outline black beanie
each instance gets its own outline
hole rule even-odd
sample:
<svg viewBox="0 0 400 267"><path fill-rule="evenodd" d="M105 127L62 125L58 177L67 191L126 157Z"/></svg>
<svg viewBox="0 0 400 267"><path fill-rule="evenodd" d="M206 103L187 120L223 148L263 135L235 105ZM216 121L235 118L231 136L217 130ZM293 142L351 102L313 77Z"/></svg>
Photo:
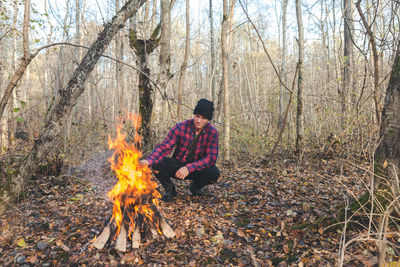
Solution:
<svg viewBox="0 0 400 267"><path fill-rule="evenodd" d="M194 110L193 114L199 114L203 116L209 120L212 120L213 113L214 109L214 105L213 102L210 101L205 99L200 99L197 104Z"/></svg>

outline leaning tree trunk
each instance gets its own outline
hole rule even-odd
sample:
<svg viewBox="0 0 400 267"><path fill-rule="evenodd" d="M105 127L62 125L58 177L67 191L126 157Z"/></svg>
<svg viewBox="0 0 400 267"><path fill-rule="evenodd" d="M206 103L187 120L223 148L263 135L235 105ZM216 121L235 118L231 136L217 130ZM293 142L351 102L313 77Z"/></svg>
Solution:
<svg viewBox="0 0 400 267"><path fill-rule="evenodd" d="M38 165L44 158L54 147L54 142L61 132L63 128L63 124L73 108L76 104L79 97L83 92L84 88L83 84L101 56L117 32L125 23L139 8L146 0L129 0L126 4L114 17L110 22L105 25L103 31L99 34L97 39L90 48L75 71L65 88L60 89L61 93L57 101L53 107L41 132L29 154L22 163L17 174L9 179L1 183L0 188L0 214L4 212L7 205L14 202L23 190L25 184L36 170Z"/></svg>

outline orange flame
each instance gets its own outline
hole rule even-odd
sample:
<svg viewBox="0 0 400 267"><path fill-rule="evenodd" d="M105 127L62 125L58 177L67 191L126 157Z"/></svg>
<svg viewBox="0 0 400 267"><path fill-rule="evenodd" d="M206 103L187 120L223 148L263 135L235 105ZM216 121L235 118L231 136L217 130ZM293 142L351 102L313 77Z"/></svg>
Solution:
<svg viewBox="0 0 400 267"><path fill-rule="evenodd" d="M119 180L112 190L108 194L109 198L114 202L113 209L113 215L111 220L114 220L118 227L116 235L120 232L122 221L127 214L129 220L129 234L134 230L135 222L135 217L140 213L143 217L143 224L147 220L151 221L158 227L159 222L154 222L155 219L154 212L150 207L151 203L158 205L158 200L161 196L157 189L157 183L151 179L151 171L149 167L140 163L140 159L142 154L138 147L140 143L141 139L137 131L140 126L141 120L140 116L129 114L126 119L132 122L135 130L134 142L129 144L126 140L127 135L122 132L123 122L118 124L116 129L117 133L115 140L111 139L109 134L108 141L109 149L115 149L112 157L108 159L111 164L111 168L115 173Z"/></svg>

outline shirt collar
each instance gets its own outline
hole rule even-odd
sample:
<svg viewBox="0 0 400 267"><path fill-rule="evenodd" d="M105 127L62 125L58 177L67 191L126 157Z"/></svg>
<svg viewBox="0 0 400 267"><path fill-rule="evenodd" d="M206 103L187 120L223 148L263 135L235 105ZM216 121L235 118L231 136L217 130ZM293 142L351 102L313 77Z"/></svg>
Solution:
<svg viewBox="0 0 400 267"><path fill-rule="evenodd" d="M194 131L195 131L194 126L194 119L191 119L190 124L191 130ZM204 127L200 133L200 134L205 132L205 130L210 124L210 122L208 122Z"/></svg>

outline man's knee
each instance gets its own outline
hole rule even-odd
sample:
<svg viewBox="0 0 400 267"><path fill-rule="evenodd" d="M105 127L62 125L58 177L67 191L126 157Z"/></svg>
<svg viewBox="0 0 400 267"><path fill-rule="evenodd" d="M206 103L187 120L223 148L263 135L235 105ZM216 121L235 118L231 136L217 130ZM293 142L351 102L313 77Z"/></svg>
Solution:
<svg viewBox="0 0 400 267"><path fill-rule="evenodd" d="M214 182L215 182L219 179L220 175L220 171L214 164L213 168L214 166L213 170L213 174L212 177L214 178Z"/></svg>
<svg viewBox="0 0 400 267"><path fill-rule="evenodd" d="M220 170L214 165L206 169L206 173L205 174L208 179L211 182L209 183L214 183L219 179L220 175Z"/></svg>

